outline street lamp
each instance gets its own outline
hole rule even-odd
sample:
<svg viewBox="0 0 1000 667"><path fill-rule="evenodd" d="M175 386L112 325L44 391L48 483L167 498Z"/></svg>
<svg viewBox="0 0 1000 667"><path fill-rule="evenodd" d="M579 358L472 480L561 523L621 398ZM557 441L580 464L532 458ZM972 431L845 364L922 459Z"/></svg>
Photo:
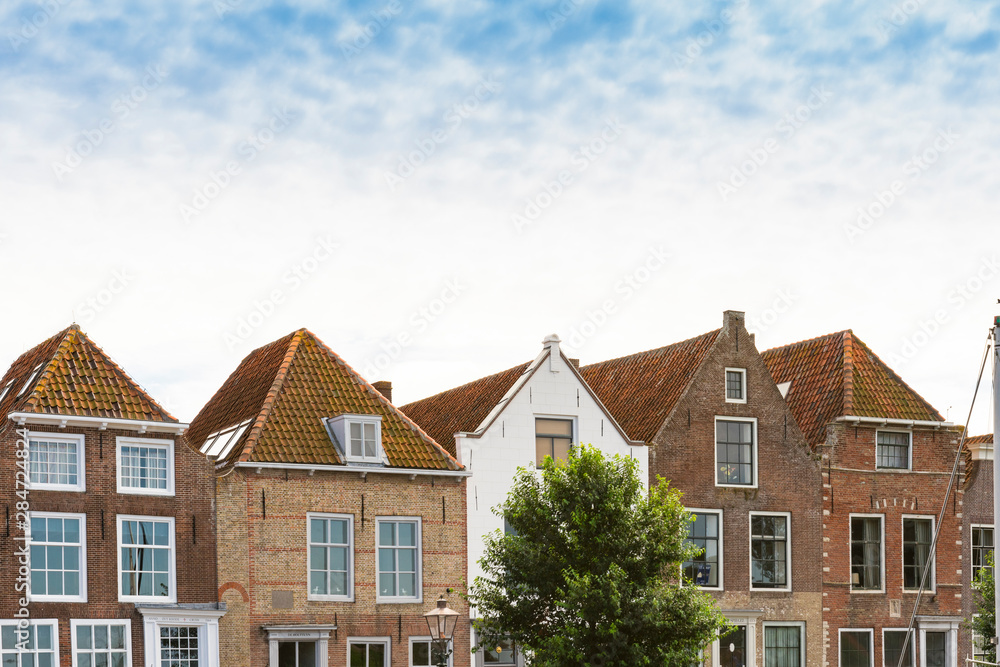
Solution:
<svg viewBox="0 0 1000 667"><path fill-rule="evenodd" d="M447 661L451 652L447 646L453 638L458 619L461 614L449 608L446 599L441 595L434 609L424 614L425 619L433 644L438 645L438 655L436 663L438 667L447 667Z"/></svg>

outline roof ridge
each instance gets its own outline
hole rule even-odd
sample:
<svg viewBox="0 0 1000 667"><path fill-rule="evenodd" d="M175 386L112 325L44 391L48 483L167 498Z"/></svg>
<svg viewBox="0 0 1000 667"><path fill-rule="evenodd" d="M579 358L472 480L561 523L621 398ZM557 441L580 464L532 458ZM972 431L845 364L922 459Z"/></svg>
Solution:
<svg viewBox="0 0 1000 667"><path fill-rule="evenodd" d="M776 346L760 352L762 355L767 353L785 349L814 343L823 339L834 339L837 337L843 337L844 334L852 333L852 329L847 329L825 334L811 338L793 342L783 345Z"/></svg>
<svg viewBox="0 0 1000 667"><path fill-rule="evenodd" d="M591 368L595 366L606 364L666 350L678 346L715 334L721 333L722 326L704 333L690 337L686 339L655 348L645 350L585 365L583 368Z"/></svg>
<svg viewBox="0 0 1000 667"><path fill-rule="evenodd" d="M843 410L845 415L849 415L853 414L853 395L854 373L853 344L853 332L849 329L842 333L841 344L842 342L843 402Z"/></svg>
<svg viewBox="0 0 1000 667"><path fill-rule="evenodd" d="M307 331L304 327L294 332L289 343L285 355L258 413L240 455L235 461L249 462L254 446L255 447L270 414L279 396L289 369L299 346L303 333Z"/></svg>
<svg viewBox="0 0 1000 667"><path fill-rule="evenodd" d="M304 328L295 333L303 333L310 336L314 342L337 362L342 365L351 376L362 384L370 394L402 418L405 423L420 436L436 448L439 453L443 455L444 459L452 465L454 470L460 470L464 467L435 440L431 437L399 408L386 398L381 392L376 389L339 355L308 329Z"/></svg>
<svg viewBox="0 0 1000 667"><path fill-rule="evenodd" d="M919 400L932 414L937 416L938 420L943 422L945 419L936 408L925 399L914 389L873 351L866 343L859 339L855 338L856 341L867 354L874 359L875 362L885 370L909 392Z"/></svg>
<svg viewBox="0 0 1000 667"><path fill-rule="evenodd" d="M36 404L39 399L39 389L43 387L45 382L51 375L51 368L54 362L60 355L66 351L69 343L68 339L73 330L80 332L79 326L74 323L55 335L61 338L55 350L44 363L44 367L35 382L30 394L27 398L23 405L23 410L27 412L33 412ZM30 369L29 370L28 382L31 380Z"/></svg>

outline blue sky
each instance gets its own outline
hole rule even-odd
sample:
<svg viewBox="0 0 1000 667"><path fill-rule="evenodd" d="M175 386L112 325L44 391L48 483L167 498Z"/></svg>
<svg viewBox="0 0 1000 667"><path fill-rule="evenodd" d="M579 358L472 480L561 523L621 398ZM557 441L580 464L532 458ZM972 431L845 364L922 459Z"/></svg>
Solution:
<svg viewBox="0 0 1000 667"><path fill-rule="evenodd" d="M0 337L2 363L75 320L182 419L190 419L249 350L306 325L372 380L391 379L402 403L531 359L545 334L557 332L584 364L674 342L719 326L723 309L745 310L762 349L850 327L940 410L963 422L983 343L1000 293L996 224L1000 142L997 130L1000 8L997 2L596 2L259 2L255 0L181 1L161 7L51 0L7 3L0 10L0 268L12 291Z"/></svg>

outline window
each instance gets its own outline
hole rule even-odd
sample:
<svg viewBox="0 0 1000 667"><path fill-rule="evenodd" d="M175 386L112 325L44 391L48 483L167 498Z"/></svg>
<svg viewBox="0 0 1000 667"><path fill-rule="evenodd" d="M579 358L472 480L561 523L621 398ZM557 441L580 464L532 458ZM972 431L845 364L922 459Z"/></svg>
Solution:
<svg viewBox="0 0 1000 667"><path fill-rule="evenodd" d="M884 667L896 667L900 665L899 660L901 653L904 657L901 667L913 667L914 643L914 638L911 632L907 643L907 633L906 629L900 630L883 629L883 663ZM905 641L907 644L904 654L903 650L903 645Z"/></svg>
<svg viewBox="0 0 1000 667"><path fill-rule="evenodd" d="M84 437L80 435L61 435L37 432L29 434L29 481L33 490L85 491L83 456Z"/></svg>
<svg viewBox="0 0 1000 667"><path fill-rule="evenodd" d="M719 639L719 665L723 667L736 666L742 667L747 664L747 625L736 625L734 630Z"/></svg>
<svg viewBox="0 0 1000 667"><path fill-rule="evenodd" d="M745 486L756 486L756 469L755 465L756 451L756 420L736 420L716 418L716 461L717 471L716 484L722 486L734 485Z"/></svg>
<svg viewBox="0 0 1000 667"><path fill-rule="evenodd" d="M994 548L994 532L992 526L973 526L971 532L971 559L972 581L976 581L978 577L979 571L987 567L987 555L993 552Z"/></svg>
<svg viewBox="0 0 1000 667"><path fill-rule="evenodd" d="M314 641L283 641L278 643L278 660L277 667L317 667L317 643Z"/></svg>
<svg viewBox="0 0 1000 667"><path fill-rule="evenodd" d="M971 633L971 638L973 657L974 660L987 661L989 645L985 638L973 630ZM974 614L973 617L978 617L978 614Z"/></svg>
<svg viewBox="0 0 1000 667"><path fill-rule="evenodd" d="M174 521L172 517L118 516L118 535L119 601L144 601L176 602L176 592L174 559Z"/></svg>
<svg viewBox="0 0 1000 667"><path fill-rule="evenodd" d="M878 431L876 437L877 442L876 465L877 469L910 469L910 432Z"/></svg>
<svg viewBox="0 0 1000 667"><path fill-rule="evenodd" d="M85 514L63 514L34 512L30 516L30 536L29 540L31 568L30 597L31 601L73 601L86 602L86 563Z"/></svg>
<svg viewBox="0 0 1000 667"><path fill-rule="evenodd" d="M507 639L499 642L489 650L481 649L483 657L483 664L499 667L513 666L517 664L517 653L516 646L513 641Z"/></svg>
<svg viewBox="0 0 1000 667"><path fill-rule="evenodd" d="M437 667L442 657L446 657L448 666L452 664L451 655L452 648L450 641L447 651L443 651L439 642L432 641L428 636L427 638L410 638L410 644L409 663L410 667Z"/></svg>
<svg viewBox="0 0 1000 667"><path fill-rule="evenodd" d="M925 633L925 642L924 655L925 667L946 667L947 663L947 633L935 631Z"/></svg>
<svg viewBox="0 0 1000 667"><path fill-rule="evenodd" d="M54 619L29 621L29 627L19 630L17 620L0 620L0 663L4 667L59 667L58 644L58 621Z"/></svg>
<svg viewBox="0 0 1000 667"><path fill-rule="evenodd" d="M201 663L201 645L199 633L199 626L167 626L159 628L159 642L160 664L172 667L198 667Z"/></svg>
<svg viewBox="0 0 1000 667"><path fill-rule="evenodd" d="M743 403L747 403L746 378L746 370L739 368L725 368L726 388L726 402Z"/></svg>
<svg viewBox="0 0 1000 667"><path fill-rule="evenodd" d="M372 415L345 414L326 420L335 442L342 448L346 459L354 462L383 464L383 453L381 441L381 415Z"/></svg>
<svg viewBox="0 0 1000 667"><path fill-rule="evenodd" d="M915 590L919 589L924 570L930 556L930 552L933 535L933 520L928 518L903 517L903 588L907 590ZM927 590L934 590L934 573L932 564L927 581Z"/></svg>
<svg viewBox="0 0 1000 667"><path fill-rule="evenodd" d="M349 515L336 515L308 514L308 553L309 585L308 599L321 600L352 600L354 587L353 578L353 517Z"/></svg>
<svg viewBox="0 0 1000 667"><path fill-rule="evenodd" d="M131 621L126 619L122 620L94 621L90 620L71 620L71 643L75 667L131 667Z"/></svg>
<svg viewBox="0 0 1000 667"><path fill-rule="evenodd" d="M117 438L118 493L165 495L174 496L174 445L173 440Z"/></svg>
<svg viewBox="0 0 1000 667"><path fill-rule="evenodd" d="M0 403L5 398L14 383L14 379L11 379L0 391Z"/></svg>
<svg viewBox="0 0 1000 667"><path fill-rule="evenodd" d="M348 638L348 667L390 667L390 640L387 636L383 638Z"/></svg>
<svg viewBox="0 0 1000 667"><path fill-rule="evenodd" d="M535 423L536 429L536 466L541 467L546 456L550 456L557 461L566 461L573 441L573 419L536 418Z"/></svg>
<svg viewBox="0 0 1000 667"><path fill-rule="evenodd" d="M804 624L800 623L788 624L764 623L764 667L801 667L805 666L804 649Z"/></svg>
<svg viewBox="0 0 1000 667"><path fill-rule="evenodd" d="M721 567L721 511L692 511L693 520L689 526L688 541L703 551L701 554L683 564L682 572L685 579L692 581L697 585L709 588L722 588Z"/></svg>
<svg viewBox="0 0 1000 667"><path fill-rule="evenodd" d="M839 667L873 667L872 630L842 630L840 632L840 660Z"/></svg>
<svg viewBox="0 0 1000 667"><path fill-rule="evenodd" d="M852 591L879 591L883 588L881 578L883 553L882 546L883 533L881 516L855 516L850 517L851 535L851 585Z"/></svg>
<svg viewBox="0 0 1000 667"><path fill-rule="evenodd" d="M751 587L755 589L790 589L789 565L791 552L790 543L790 514L750 514L751 533Z"/></svg>
<svg viewBox="0 0 1000 667"><path fill-rule="evenodd" d="M422 600L422 590L420 578L420 568L421 556L420 547L421 539L419 518L394 518L377 518L378 552L378 593L377 597L379 602L418 602Z"/></svg>

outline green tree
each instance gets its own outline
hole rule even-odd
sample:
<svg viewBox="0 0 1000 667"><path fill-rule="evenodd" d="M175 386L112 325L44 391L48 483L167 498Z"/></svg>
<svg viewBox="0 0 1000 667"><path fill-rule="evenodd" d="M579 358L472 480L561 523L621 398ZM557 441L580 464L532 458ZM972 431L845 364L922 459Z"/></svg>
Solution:
<svg viewBox="0 0 1000 667"><path fill-rule="evenodd" d="M692 585L680 585L680 565L698 552L686 539L691 518L680 501L681 494L661 479L645 494L636 460L624 456L607 459L594 447L573 448L566 463L546 459L541 471L520 469L506 501L493 512L502 515L513 531L505 535L496 532L486 537L486 553L480 561L485 574L474 581L469 596L478 611L479 650L488 650L504 638L512 639L536 667L634 667L647 666L686 667L698 661L703 649L727 623L711 597Z"/></svg>
<svg viewBox="0 0 1000 667"><path fill-rule="evenodd" d="M973 585L974 589L980 594L977 598L978 614L971 621L972 628L985 644L986 659L990 662L996 662L996 646L991 642L995 635L995 594L993 566L994 562L994 552L989 552L986 559L988 567L981 568Z"/></svg>

